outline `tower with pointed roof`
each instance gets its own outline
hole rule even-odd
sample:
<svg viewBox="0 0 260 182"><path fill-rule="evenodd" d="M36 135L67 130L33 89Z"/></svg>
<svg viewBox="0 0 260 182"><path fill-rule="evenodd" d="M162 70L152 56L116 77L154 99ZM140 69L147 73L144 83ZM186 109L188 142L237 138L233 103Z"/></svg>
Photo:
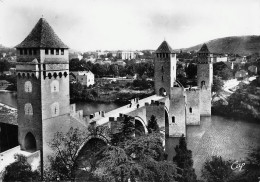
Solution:
<svg viewBox="0 0 260 182"><path fill-rule="evenodd" d="M166 136L165 143L165 150L168 155L168 159L171 160L175 152L174 148L179 139L182 135L186 136L185 108L185 102L184 89L182 85L176 80L176 62L177 64L176 54L165 40L164 40L155 52L154 65L154 76L155 94L165 97L165 101L169 106L169 110L165 112L165 117L168 118L168 123L165 123L165 132Z"/></svg>
<svg viewBox="0 0 260 182"><path fill-rule="evenodd" d="M165 41L164 40L155 52L155 63L154 61L155 67L154 77L155 85L155 91L157 95L161 95L163 96L170 95L171 89L176 79L176 54L172 49L169 44Z"/></svg>
<svg viewBox="0 0 260 182"><path fill-rule="evenodd" d="M200 115L203 116L210 116L211 114L211 89L213 82L213 67L212 63L211 54L206 44L203 44L200 50L198 51L197 56L198 60L197 69L197 84L200 89Z"/></svg>
<svg viewBox="0 0 260 182"><path fill-rule="evenodd" d="M18 140L22 150L31 151L41 150L44 154L44 151L48 150L47 142L51 139L56 131L61 131L63 127L67 126L69 122L70 105L69 96L69 67L68 48L55 33L45 19L41 18L29 34L20 44L16 46L17 52L17 94L18 116L18 128L19 136Z"/></svg>

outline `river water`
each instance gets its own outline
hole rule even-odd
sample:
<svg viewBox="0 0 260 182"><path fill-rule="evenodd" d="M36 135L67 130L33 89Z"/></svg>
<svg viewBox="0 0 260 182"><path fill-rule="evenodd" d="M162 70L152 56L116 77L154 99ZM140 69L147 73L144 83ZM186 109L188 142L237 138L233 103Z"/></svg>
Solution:
<svg viewBox="0 0 260 182"><path fill-rule="evenodd" d="M227 118L219 116L213 116L209 117L201 117L201 126L187 126L187 135L188 147L193 153L194 167L198 176L200 176L200 171L202 166L206 159L214 155L220 155L225 159L229 159L241 161L246 158L248 153L253 149L260 147L260 124L247 122L242 120L232 119ZM121 106L114 103L103 104L97 103L90 103L80 102L76 104L78 110L84 110L84 115L88 115L95 112L102 110L107 112ZM16 108L17 107L16 98L16 92L0 92L0 102Z"/></svg>

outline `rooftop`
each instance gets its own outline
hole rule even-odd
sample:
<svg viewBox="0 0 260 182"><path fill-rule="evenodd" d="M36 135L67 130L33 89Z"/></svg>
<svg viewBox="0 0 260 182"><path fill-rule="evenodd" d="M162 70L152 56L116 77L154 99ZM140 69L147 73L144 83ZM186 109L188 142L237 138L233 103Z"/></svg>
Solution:
<svg viewBox="0 0 260 182"><path fill-rule="evenodd" d="M30 33L21 43L16 46L16 48L63 48L68 49L68 46L64 44L61 40L56 34L52 28L44 18L40 18L40 19Z"/></svg>
<svg viewBox="0 0 260 182"><path fill-rule="evenodd" d="M206 44L204 43L201 48L198 52L199 53L210 53L210 52Z"/></svg>
<svg viewBox="0 0 260 182"><path fill-rule="evenodd" d="M164 40L155 52L156 53L175 53L168 43L165 41Z"/></svg>

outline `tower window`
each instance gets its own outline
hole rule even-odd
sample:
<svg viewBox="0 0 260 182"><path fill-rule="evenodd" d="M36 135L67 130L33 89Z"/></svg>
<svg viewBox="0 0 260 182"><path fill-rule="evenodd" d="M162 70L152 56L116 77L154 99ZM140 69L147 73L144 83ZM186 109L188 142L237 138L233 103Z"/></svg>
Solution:
<svg viewBox="0 0 260 182"><path fill-rule="evenodd" d="M60 103L56 102L52 104L51 107L51 111L52 117L60 115L59 114L59 104Z"/></svg>
<svg viewBox="0 0 260 182"><path fill-rule="evenodd" d="M192 112L192 108L190 106L189 111L191 114Z"/></svg>
<svg viewBox="0 0 260 182"><path fill-rule="evenodd" d="M54 80L52 81L50 87L51 85L51 92L59 92L59 84L58 80Z"/></svg>
<svg viewBox="0 0 260 182"><path fill-rule="evenodd" d="M27 55L27 49L24 49L24 55Z"/></svg>
<svg viewBox="0 0 260 182"><path fill-rule="evenodd" d="M164 67L162 65L161 70L163 73L164 71Z"/></svg>
<svg viewBox="0 0 260 182"><path fill-rule="evenodd" d="M45 49L45 54L48 55L49 50L47 49Z"/></svg>
<svg viewBox="0 0 260 182"><path fill-rule="evenodd" d="M32 55L32 49L29 49L29 55Z"/></svg>
<svg viewBox="0 0 260 182"><path fill-rule="evenodd" d="M24 107L25 115L33 115L33 109L31 103L26 103Z"/></svg>
<svg viewBox="0 0 260 182"><path fill-rule="evenodd" d="M201 87L204 86L205 86L205 81L201 81Z"/></svg>
<svg viewBox="0 0 260 182"><path fill-rule="evenodd" d="M32 92L32 85L30 81L26 81L24 86L25 92L28 92L26 93L31 92Z"/></svg>
<svg viewBox="0 0 260 182"><path fill-rule="evenodd" d="M163 75L162 77L162 81L164 81Z"/></svg>
<svg viewBox="0 0 260 182"><path fill-rule="evenodd" d="M33 49L33 55L36 55L37 53L36 49Z"/></svg>
<svg viewBox="0 0 260 182"><path fill-rule="evenodd" d="M23 55L23 49L20 49L20 55Z"/></svg>
<svg viewBox="0 0 260 182"><path fill-rule="evenodd" d="M56 49L56 55L59 55L59 49Z"/></svg>
<svg viewBox="0 0 260 182"><path fill-rule="evenodd" d="M175 123L175 118L176 117L172 116L172 123Z"/></svg>
<svg viewBox="0 0 260 182"><path fill-rule="evenodd" d="M51 55L54 55L54 49L51 49Z"/></svg>
<svg viewBox="0 0 260 182"><path fill-rule="evenodd" d="M61 55L64 55L64 49L61 49Z"/></svg>

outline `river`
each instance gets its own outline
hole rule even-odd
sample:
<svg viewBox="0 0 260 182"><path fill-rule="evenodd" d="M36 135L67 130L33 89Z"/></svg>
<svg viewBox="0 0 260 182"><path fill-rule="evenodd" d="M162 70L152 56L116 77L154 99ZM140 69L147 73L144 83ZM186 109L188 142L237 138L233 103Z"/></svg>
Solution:
<svg viewBox="0 0 260 182"><path fill-rule="evenodd" d="M214 155L219 155L226 159L231 159L240 161L247 157L248 152L255 148L260 147L260 124L247 122L242 120L232 119L227 118L219 116L213 116L209 117L201 117L201 126L187 126L187 135L188 147L193 153L194 167L198 176L200 176L200 170L202 166L206 159ZM107 103L103 104L97 103L92 103L78 102L77 105L77 110L83 109L84 115L88 115L95 112L102 110L107 112L121 106L114 103ZM0 92L0 102L16 108L17 107L16 98L16 92Z"/></svg>

